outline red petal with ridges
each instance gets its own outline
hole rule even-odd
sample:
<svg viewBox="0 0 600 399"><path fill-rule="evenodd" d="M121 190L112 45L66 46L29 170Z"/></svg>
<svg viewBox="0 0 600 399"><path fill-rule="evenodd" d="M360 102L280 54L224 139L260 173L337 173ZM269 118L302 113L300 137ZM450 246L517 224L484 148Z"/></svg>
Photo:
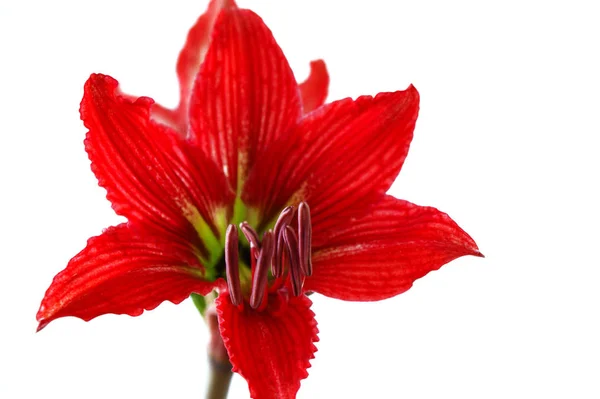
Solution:
<svg viewBox="0 0 600 399"><path fill-rule="evenodd" d="M156 120L169 126L175 129L183 136L187 133L188 121L188 109L193 85L209 46L213 27L216 19L222 8L232 7L236 6L235 1L231 0L211 0L205 13L200 16L191 28L188 33L185 44L179 55L177 62L177 72L180 88L180 101L178 106L175 110L167 109L155 103L152 107L152 115Z"/></svg>
<svg viewBox="0 0 600 399"><path fill-rule="evenodd" d="M89 239L86 248L69 261L66 268L56 276L47 291L37 314L40 329L56 318L68 316L75 316L87 321L100 315L110 313L137 316L167 300L177 304L194 292L204 295L210 292L218 283L203 281L204 270L193 247L183 240L176 241L171 237L166 238L152 231L128 224L107 228L101 235Z"/></svg>
<svg viewBox="0 0 600 399"><path fill-rule="evenodd" d="M321 240L328 243L324 246L313 250L313 275L305 281L305 290L318 292L324 295L345 300L362 301L373 301L392 297L409 289L415 280L459 257L467 255L482 256L474 240L454 222L448 215L430 207L423 207L387 196L383 200L373 207L367 216L356 220L350 220L321 235Z"/></svg>
<svg viewBox="0 0 600 399"><path fill-rule="evenodd" d="M292 297L270 294L268 308L264 311L256 311L246 304L242 311L232 304L227 293L222 293L216 301L221 333L234 370L247 379L252 399L286 399L295 398L300 385L300 381L308 376L307 370L316 350L314 343L318 341L317 323L310 308L312 302L306 296Z"/></svg>
<svg viewBox="0 0 600 399"><path fill-rule="evenodd" d="M303 107L303 111L305 114L310 112L324 104L328 93L329 82L330 80L324 60L315 60L310 63L310 73L308 78L304 82L299 85Z"/></svg>
<svg viewBox="0 0 600 399"><path fill-rule="evenodd" d="M222 11L215 25L211 44L195 84L190 105L190 118L192 133L207 154L211 155L228 176L232 188L238 187L238 179L243 181L254 163L270 144L287 132L299 119L301 111L298 87L287 61L272 35L261 19L253 11L229 8Z"/></svg>
<svg viewBox="0 0 600 399"><path fill-rule="evenodd" d="M369 205L379 200L389 188L401 169L411 141L419 107L419 94L411 85L407 90L390 93L380 93L376 97L364 96L356 100L346 99L324 105L305 117L294 132L276 143L269 152L270 156L259 159L244 188L244 201L263 211L263 221L271 220L286 203L304 201L310 205L314 232L313 245L320 245L317 230L326 230L351 217L355 217L366 210Z"/></svg>
<svg viewBox="0 0 600 399"><path fill-rule="evenodd" d="M214 224L213 219L216 211L233 201L233 193L229 189L223 174L200 150L179 137L163 125L159 125L149 120L149 108L154 101L144 96L132 102L117 93L118 82L109 76L95 74L85 84L84 95L81 105L81 117L89 131L84 142L92 164L92 168L101 186L107 189L107 196L116 212L137 223L150 224L164 231L186 238L199 245L198 235L192 224L200 216L210 225Z"/></svg>

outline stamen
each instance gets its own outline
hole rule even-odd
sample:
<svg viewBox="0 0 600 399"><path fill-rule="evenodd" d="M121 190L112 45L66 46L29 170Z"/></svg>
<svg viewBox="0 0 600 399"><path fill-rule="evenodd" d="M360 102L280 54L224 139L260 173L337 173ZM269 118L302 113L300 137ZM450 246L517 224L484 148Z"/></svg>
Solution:
<svg viewBox="0 0 600 399"><path fill-rule="evenodd" d="M262 248L259 255L253 277L251 294L250 299L250 306L254 309L259 308L263 300L267 285L268 271L273 258L274 248L274 241L273 232L270 230L263 235Z"/></svg>
<svg viewBox="0 0 600 399"><path fill-rule="evenodd" d="M301 202L298 208L298 247L300 264L304 275L311 276L313 270L312 266L311 253L312 229L311 225L310 208L306 202Z"/></svg>
<svg viewBox="0 0 600 399"><path fill-rule="evenodd" d="M249 223L245 221L239 224L240 228L242 231L248 242L258 250L261 248L260 243L258 236L258 235L254 229L248 224Z"/></svg>
<svg viewBox="0 0 600 399"><path fill-rule="evenodd" d="M225 261L227 282L231 300L231 301L235 307L242 303L243 299L239 276L239 268L238 261L239 257L238 244L239 239L236 225L230 224L226 230L225 245Z"/></svg>
<svg viewBox="0 0 600 399"><path fill-rule="evenodd" d="M300 264L298 248L298 243L296 235L292 228L288 226L286 226L282 233L285 240L285 244L290 265L290 278L292 286L293 295L298 297L301 293L304 281L304 277L300 268Z"/></svg>
<svg viewBox="0 0 600 399"><path fill-rule="evenodd" d="M272 263L271 267L271 271L274 277L280 277L283 273L283 257L284 239L282 233L285 228L291 221L293 217L294 211L294 206L287 206L281 213L276 223L273 231L276 242L274 261Z"/></svg>

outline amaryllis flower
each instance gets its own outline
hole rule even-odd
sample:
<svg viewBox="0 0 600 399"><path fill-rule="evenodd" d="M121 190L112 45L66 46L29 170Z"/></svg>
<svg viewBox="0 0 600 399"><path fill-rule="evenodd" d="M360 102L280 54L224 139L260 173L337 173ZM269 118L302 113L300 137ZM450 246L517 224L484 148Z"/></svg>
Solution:
<svg viewBox="0 0 600 399"><path fill-rule="evenodd" d="M309 80L298 85L284 55L262 20L251 11L240 9L231 1L214 1L192 29L177 64L182 96L177 110L167 110L146 97L134 98L120 93L115 78L94 73L85 84L80 116L88 131L85 143L93 171L117 214L127 217L127 222L107 229L89 242L52 281L37 315L40 329L59 317L75 316L87 321L105 313L139 315L164 301L181 302L192 294L205 295L215 291L220 332L234 370L246 378L253 398L294 398L316 349L317 327L308 294L314 292L334 298L355 301L374 301L391 297L408 290L416 279L463 255L480 255L476 244L447 214L385 195L406 159L419 109L419 94L415 88L323 104L327 93L328 77L323 62L314 62Z"/></svg>

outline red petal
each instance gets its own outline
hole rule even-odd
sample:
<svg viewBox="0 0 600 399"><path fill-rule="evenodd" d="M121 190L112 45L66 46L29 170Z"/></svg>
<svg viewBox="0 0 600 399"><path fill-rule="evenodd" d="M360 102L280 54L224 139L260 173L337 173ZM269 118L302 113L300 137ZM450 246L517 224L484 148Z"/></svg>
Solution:
<svg viewBox="0 0 600 399"><path fill-rule="evenodd" d="M214 227L214 218L218 211L234 199L223 175L199 150L178 137L164 126L158 125L149 120L149 108L154 101L148 98L142 97L133 102L117 94L118 81L103 75L92 75L85 85L84 96L81 105L81 117L89 131L85 141L86 149L92 162L92 168L101 186L107 189L107 196L116 212L126 217L131 221L159 226L163 230L198 241L198 235L194 227L203 221Z"/></svg>
<svg viewBox="0 0 600 399"><path fill-rule="evenodd" d="M318 246L318 230L327 228L362 212L371 204L379 200L389 188L399 172L409 149L418 112L419 95L415 88L411 85L407 90L390 93L380 93L376 97L364 96L356 100L346 99L325 105L306 116L295 131L270 148L270 157L260 158L244 188L244 201L262 210L264 220L270 220L288 202L306 201L310 205L314 232L313 243Z"/></svg>
<svg viewBox="0 0 600 399"><path fill-rule="evenodd" d="M167 126L180 136L181 138L185 138L187 134L187 118L181 110L179 105L176 109L169 109L155 102L151 107L151 116L154 121Z"/></svg>
<svg viewBox="0 0 600 399"><path fill-rule="evenodd" d="M272 35L261 19L253 11L229 8L222 11L215 25L212 41L194 88L190 108L190 118L192 131L206 153L211 155L225 172L232 187L238 187L238 180L244 181L247 173L259 156L259 152L263 150L295 124L300 116L301 110L298 87L287 61Z"/></svg>
<svg viewBox="0 0 600 399"><path fill-rule="evenodd" d="M153 117L159 121L168 125L179 131L183 135L187 134L188 120L188 110L193 84L209 46L213 27L216 19L222 8L232 7L236 6L234 0L211 0L205 13L200 16L189 31L185 44L179 55L177 62L177 71L180 87L180 102L176 110L167 109L157 104L153 104L152 111Z"/></svg>
<svg viewBox="0 0 600 399"><path fill-rule="evenodd" d="M303 106L303 111L305 114L310 112L324 104L328 93L329 77L325 63L323 60L317 60L310 63L310 75L304 82L299 85Z"/></svg>
<svg viewBox="0 0 600 399"><path fill-rule="evenodd" d="M145 310L152 310L165 300L178 304L194 292L204 295L210 292L217 283L211 283L203 280L204 270L192 248L187 242L168 239L151 231L127 224L122 224L115 227L110 227L99 236L89 239L85 249L71 259L66 268L56 276L46 293L37 315L40 329L56 318L67 316L75 316L87 321L100 315L110 313L137 316Z"/></svg>
<svg viewBox="0 0 600 399"><path fill-rule="evenodd" d="M313 275L305 281L305 290L318 292L327 296L347 300L368 301L384 299L401 293L409 289L415 280L459 257L467 255L481 256L476 244L471 237L456 224L448 215L430 207L423 207L387 196L366 216L356 221L350 221L329 232L322 240L327 242L326 246L313 250Z"/></svg>
<svg viewBox="0 0 600 399"><path fill-rule="evenodd" d="M318 341L318 331L314 313L309 309L312 303L306 296L292 297L285 297L272 294L269 298L269 307L264 311L255 311L249 305L240 310L232 304L227 293L222 293L216 301L221 333L235 372L240 374L247 380L252 399L282 399L295 398L300 385L300 381L308 376L307 370L316 350L314 343Z"/></svg>

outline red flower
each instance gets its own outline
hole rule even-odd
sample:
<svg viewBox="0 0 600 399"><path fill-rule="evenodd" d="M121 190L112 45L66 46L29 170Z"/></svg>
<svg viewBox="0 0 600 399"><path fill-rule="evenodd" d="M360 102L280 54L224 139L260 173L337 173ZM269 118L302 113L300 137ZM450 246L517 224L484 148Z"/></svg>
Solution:
<svg viewBox="0 0 600 399"><path fill-rule="evenodd" d="M220 330L234 369L247 379L253 398L294 398L316 349L317 327L306 293L313 292L344 300L373 301L395 296L409 289L415 280L459 256L480 254L474 241L448 216L433 208L419 206L385 195L400 170L409 148L418 112L419 94L413 86L406 90L337 101L323 106L329 80L323 61L312 62L309 80L298 85L284 56L267 27L253 11L238 9L232 1L213 1L190 32L177 66L182 98L177 110L167 110L146 97L135 99L119 93L116 79L94 73L85 84L80 116L89 131L84 142L94 172L117 213L126 217L129 222L107 229L89 242L52 281L37 315L40 329L58 317L73 316L88 320L105 313L139 315L167 300L178 304L193 293L206 295L216 288ZM240 225L248 240L239 240L236 225Z"/></svg>

